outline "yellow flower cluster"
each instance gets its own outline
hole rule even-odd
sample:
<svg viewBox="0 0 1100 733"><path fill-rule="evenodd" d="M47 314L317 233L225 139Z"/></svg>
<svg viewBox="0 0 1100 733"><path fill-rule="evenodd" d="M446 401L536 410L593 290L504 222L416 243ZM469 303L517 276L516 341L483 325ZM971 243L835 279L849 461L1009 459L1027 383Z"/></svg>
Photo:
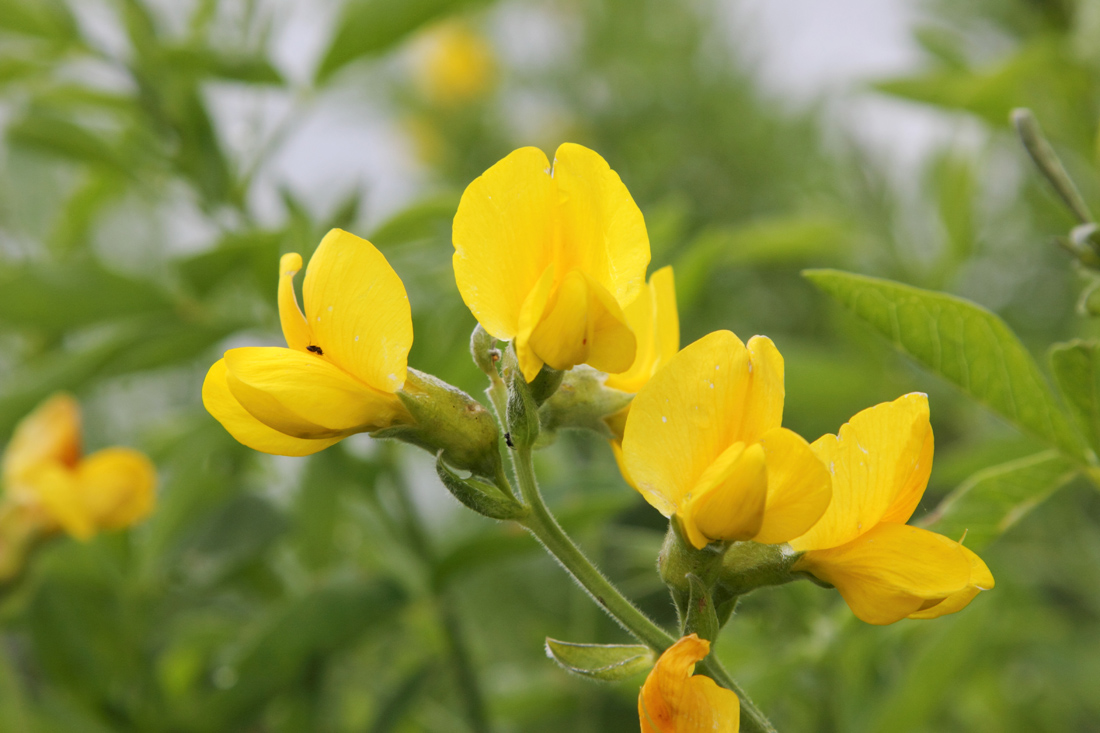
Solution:
<svg viewBox="0 0 1100 733"><path fill-rule="evenodd" d="M156 471L150 460L137 450L113 446L83 457L79 406L71 396L59 393L44 402L18 425L3 457L3 510L19 512L34 529L48 534L61 530L79 539L88 539L100 531L127 527L141 520L152 511L155 501Z"/></svg>
<svg viewBox="0 0 1100 733"><path fill-rule="evenodd" d="M619 177L598 154L579 145L563 144L551 163L538 148L517 149L468 186L453 221L453 266L460 295L488 335L511 342L520 372L531 383L545 366L565 371L583 363L608 374L606 387L636 394L628 409L604 418L618 439L613 444L625 478L699 550L712 543L786 544L797 557L791 569L836 587L858 618L873 624L934 617L960 610L995 581L985 564L959 542L906 524L924 493L932 463L933 441L926 396L914 393L861 412L837 432L810 443L783 426L784 360L770 339L757 335L745 343L728 331L713 332L681 350L672 271L666 267L645 280L651 253L643 216ZM398 396L406 377L412 329L407 296L398 277L375 246L346 232L331 231L308 264L303 291L305 314L298 308L291 280L302 264L298 254L285 255L280 265L278 305L288 348L234 348L210 369L202 392L207 409L240 441L261 451L291 455L311 454L352 433L401 426L412 420ZM708 654L709 643L689 635L665 652L645 684L638 702L643 733L738 729L737 697L704 677L691 677L693 665Z"/></svg>

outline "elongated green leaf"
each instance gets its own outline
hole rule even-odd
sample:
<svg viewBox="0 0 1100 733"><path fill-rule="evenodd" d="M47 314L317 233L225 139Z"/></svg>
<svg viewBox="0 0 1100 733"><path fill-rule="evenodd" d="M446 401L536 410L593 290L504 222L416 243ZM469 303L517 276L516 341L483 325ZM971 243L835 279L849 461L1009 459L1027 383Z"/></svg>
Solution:
<svg viewBox="0 0 1100 733"><path fill-rule="evenodd" d="M370 240L381 249L441 235L449 237L451 224L459 201L459 195L455 193L448 193L434 196L416 203L389 218L372 232Z"/></svg>
<svg viewBox="0 0 1100 733"><path fill-rule="evenodd" d="M0 0L0 30L57 41L74 41L78 35L78 28L75 20L65 4L57 0Z"/></svg>
<svg viewBox="0 0 1100 733"><path fill-rule="evenodd" d="M1084 447L1062 411L1053 392L1030 355L1016 336L999 317L971 302L951 295L924 290L887 280L830 270L811 270L803 273L809 280L887 338L899 349L1025 430L1076 458L1083 456Z"/></svg>
<svg viewBox="0 0 1100 733"><path fill-rule="evenodd" d="M381 54L396 45L413 32L431 21L465 7L485 2L488 0L403 0L399 3L388 0L352 0L346 5L342 18L336 23L337 31L317 72L317 80L322 83L344 66L360 58Z"/></svg>
<svg viewBox="0 0 1100 733"><path fill-rule="evenodd" d="M108 271L96 264L76 263L65 266L27 266L0 270L0 322L13 327L51 331L66 331L112 319L130 316L147 316L171 311L172 303L165 293L152 284Z"/></svg>
<svg viewBox="0 0 1100 733"><path fill-rule="evenodd" d="M16 121L8 127L7 134L10 142L80 162L104 166L124 174L129 174L130 168L122 154L109 142L81 126L60 118L45 114L32 114Z"/></svg>
<svg viewBox="0 0 1100 733"><path fill-rule="evenodd" d="M1049 355L1052 372L1064 399L1094 451L1100 452L1100 343L1076 340L1068 343L1056 344L1051 348Z"/></svg>
<svg viewBox="0 0 1100 733"><path fill-rule="evenodd" d="M566 670L583 676L606 681L613 681L626 679L649 670L655 662L655 656L652 650L643 645L599 644L587 644L567 642L546 638L546 651L548 656Z"/></svg>
<svg viewBox="0 0 1100 733"><path fill-rule="evenodd" d="M372 722L367 733L390 733L398 729L402 722L415 707L427 683L436 671L431 664L424 664L412 670L386 698Z"/></svg>
<svg viewBox="0 0 1100 733"><path fill-rule="evenodd" d="M1013 461L978 472L944 499L936 510L924 518L921 525L955 539L966 535L965 545L976 551L985 547L1011 527L1056 490L1077 476L1077 467L1055 451L1046 451L1025 458Z"/></svg>

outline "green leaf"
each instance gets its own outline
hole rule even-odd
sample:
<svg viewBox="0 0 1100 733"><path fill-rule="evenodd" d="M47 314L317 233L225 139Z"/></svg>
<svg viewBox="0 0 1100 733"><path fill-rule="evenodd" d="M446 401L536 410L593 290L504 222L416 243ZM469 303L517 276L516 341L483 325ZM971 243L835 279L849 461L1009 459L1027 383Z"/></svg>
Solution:
<svg viewBox="0 0 1100 733"><path fill-rule="evenodd" d="M82 163L103 166L126 175L130 175L131 167L112 143L91 132L84 127L50 114L33 112L11 124L6 132L11 143L35 149Z"/></svg>
<svg viewBox="0 0 1100 733"><path fill-rule="evenodd" d="M55 41L75 41L78 37L78 27L74 18L64 3L59 0L31 0L27 2L19 0L0 0L0 30L18 34L34 36Z"/></svg>
<svg viewBox="0 0 1100 733"><path fill-rule="evenodd" d="M642 645L604 644L586 644L567 642L546 638L546 654L567 671L590 678L607 681L624 680L649 670L655 664L655 654L649 647Z"/></svg>
<svg viewBox="0 0 1100 733"><path fill-rule="evenodd" d="M980 471L948 495L935 510L921 521L921 525L954 539L960 539L965 534L967 547L978 552L1015 524L1059 488L1074 478L1079 473L1074 464L1054 451L1047 451Z"/></svg>
<svg viewBox="0 0 1100 733"><path fill-rule="evenodd" d="M430 663L414 668L386 698L368 729L368 733L390 733L398 729L419 700L424 689L435 673L435 668Z"/></svg>
<svg viewBox="0 0 1100 733"><path fill-rule="evenodd" d="M177 261L176 268L185 282L200 296L208 294L230 278L236 283L242 274L251 274L255 284L274 288L277 278L277 266L282 235L276 232L254 231L228 235L214 249Z"/></svg>
<svg viewBox="0 0 1100 733"><path fill-rule="evenodd" d="M13 327L58 332L67 331L118 318L171 312L173 305L168 296L153 284L111 272L94 263L83 262L54 266L30 265L0 269L0 322Z"/></svg>
<svg viewBox="0 0 1100 733"><path fill-rule="evenodd" d="M1083 446L1061 409L1053 392L1030 355L1016 336L999 317L972 302L950 295L924 290L887 280L830 270L809 270L803 274L819 288L887 338L899 349L1024 430L1058 447L1074 459L1083 457Z"/></svg>
<svg viewBox="0 0 1100 733"><path fill-rule="evenodd" d="M190 46L162 49L165 63L196 77L214 77L229 81L237 81L252 84L278 85L283 83L283 78L267 59L257 56L225 54L208 48Z"/></svg>
<svg viewBox="0 0 1100 733"><path fill-rule="evenodd" d="M451 223L454 217L459 200L459 195L453 192L438 195L422 200L394 215L373 231L369 240L381 249L439 236L449 237Z"/></svg>
<svg viewBox="0 0 1100 733"><path fill-rule="evenodd" d="M1071 412L1094 451L1100 452L1100 342L1075 340L1071 342L1053 345L1049 353L1049 358L1053 375L1061 393Z"/></svg>
<svg viewBox="0 0 1100 733"><path fill-rule="evenodd" d="M390 0L352 0L345 5L343 14L336 25L337 31L317 72L318 84L327 81L335 72L357 59L381 54L395 46L416 30L434 20L464 8L487 2L487 0L404 0L395 3Z"/></svg>

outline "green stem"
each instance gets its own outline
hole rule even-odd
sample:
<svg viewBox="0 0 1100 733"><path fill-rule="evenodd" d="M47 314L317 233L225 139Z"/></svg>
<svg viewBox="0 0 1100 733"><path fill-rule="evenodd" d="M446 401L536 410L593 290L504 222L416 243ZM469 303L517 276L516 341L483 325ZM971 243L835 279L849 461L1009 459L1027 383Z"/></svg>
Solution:
<svg viewBox="0 0 1100 733"><path fill-rule="evenodd" d="M1020 108L1012 111L1012 121L1025 148L1034 162L1081 224L1091 223L1093 218L1086 203L1053 148L1042 133L1040 126L1031 111L1025 108Z"/></svg>
<svg viewBox="0 0 1100 733"><path fill-rule="evenodd" d="M590 561L561 527L544 502L536 480L530 448L519 448L512 452L514 466L522 497L531 508L531 513L522 523L606 612L625 629L639 640L659 652L663 652L677 640L650 619L620 592ZM700 670L724 687L735 692L739 697L741 709L741 730L747 733L776 733L774 729L763 714L752 702L744 691L714 657L710 656L700 663Z"/></svg>

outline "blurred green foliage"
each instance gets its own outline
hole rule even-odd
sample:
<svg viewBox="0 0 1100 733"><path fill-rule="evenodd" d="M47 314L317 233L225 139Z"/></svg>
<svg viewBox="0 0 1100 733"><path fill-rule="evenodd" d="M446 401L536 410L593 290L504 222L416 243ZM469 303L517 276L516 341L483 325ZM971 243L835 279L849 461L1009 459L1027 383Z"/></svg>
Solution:
<svg viewBox="0 0 1100 733"><path fill-rule="evenodd" d="M634 702L640 679L598 686L566 674L544 658L543 638L622 643L627 640L520 530L465 513L438 485L428 456L393 445L351 440L306 460L260 456L235 443L200 407L201 376L228 343L281 343L274 298L279 253L310 253L328 227L342 226L372 238L404 279L413 307L416 338L410 363L477 394L484 386L465 349L474 320L458 298L450 268L450 223L459 193L471 179L516 146L573 141L594 147L619 171L647 217L656 266L675 265L684 344L716 328L771 335L787 359L787 424L812 440L864 407L914 389L930 392L938 456L922 517L955 486L989 499L990 510L943 528L985 521L985 556L998 585L957 616L872 629L855 621L836 595L804 583L749 596L718 645L719 655L783 731L1088 731L1100 720L1100 495L1030 438L968 401L950 384L916 368L798 276L803 267L846 269L969 297L1004 318L1020 338L999 337L1013 367L1045 386L1039 412L1059 400L1030 356L1056 339L1094 336L1096 325L1073 307L1090 277L1048 242L1073 224L1009 135L1008 110L1033 108L1089 201L1100 202L1095 143L1100 104L1099 12L1088 2L1013 0L926 4L927 23L915 32L928 60L920 75L876 83L877 91L941 110L948 119L981 126L980 143L940 149L901 187L881 157L830 129L817 110L793 111L761 91L746 59L714 31L720 9L709 2L654 0L345 0L304 76L276 64L276 42L296 8L285 2L0 0L0 254L0 437L48 393L70 389L86 404L90 445L127 442L151 452L163 477L158 511L145 525L84 544L62 539L46 548L0 606L0 728L6 731L454 731L601 732L638 730ZM540 457L544 487L562 520L622 588L659 619L674 617L653 567L664 521L621 482L606 445L566 433ZM387 218L367 215L364 191L325 187L320 212L295 193L309 183L271 179L272 162L297 125L327 103L354 122L356 97L388 116L422 158L416 198ZM441 105L417 92L412 58L428 27L457 13L499 45L501 69L493 93L458 106ZM559 48L536 63L511 63L500 42L512 23L548 27ZM229 96L273 119L235 143L221 106ZM1096 384L1092 350L1061 355L1059 383ZM1022 408L990 381L986 403L996 413ZM1096 405L1071 404L1087 429ZM920 346L898 345L926 364Z"/></svg>

